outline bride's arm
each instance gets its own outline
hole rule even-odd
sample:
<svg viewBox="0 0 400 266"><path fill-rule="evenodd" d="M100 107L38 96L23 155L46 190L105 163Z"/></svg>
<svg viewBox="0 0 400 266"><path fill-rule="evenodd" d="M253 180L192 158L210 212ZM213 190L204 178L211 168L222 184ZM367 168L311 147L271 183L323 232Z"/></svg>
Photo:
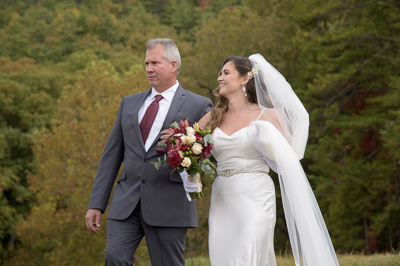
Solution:
<svg viewBox="0 0 400 266"><path fill-rule="evenodd" d="M211 112L209 112L203 116L199 121L198 123L200 128L203 129L205 129L207 125L211 118Z"/></svg>

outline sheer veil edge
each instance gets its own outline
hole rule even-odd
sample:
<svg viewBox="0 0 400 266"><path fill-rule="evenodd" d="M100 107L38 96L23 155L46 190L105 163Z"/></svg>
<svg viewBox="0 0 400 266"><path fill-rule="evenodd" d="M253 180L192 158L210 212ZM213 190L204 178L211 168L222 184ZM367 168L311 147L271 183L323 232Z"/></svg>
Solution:
<svg viewBox="0 0 400 266"><path fill-rule="evenodd" d="M258 74L254 76L256 88L258 103L262 110L274 108L280 123L253 122L253 126L248 131L248 135L253 144L264 156L266 160L273 170L278 173L285 216L292 250L296 265L321 266L339 265L334 248L314 194L299 160L303 158L308 137L309 117L303 105L281 73L265 60L261 54L254 54L249 57L253 66L258 66L259 70ZM264 112L265 119L269 121L268 112Z"/></svg>

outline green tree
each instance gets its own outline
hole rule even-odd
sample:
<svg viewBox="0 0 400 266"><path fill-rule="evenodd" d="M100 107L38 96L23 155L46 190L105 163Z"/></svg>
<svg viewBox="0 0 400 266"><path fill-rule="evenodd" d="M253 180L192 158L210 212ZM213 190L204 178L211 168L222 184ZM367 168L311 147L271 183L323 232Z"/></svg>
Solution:
<svg viewBox="0 0 400 266"><path fill-rule="evenodd" d="M177 32L177 33L183 35L184 39L194 41L194 29L198 24L201 17L201 13L199 8L194 5L193 1L187 0L169 0L169 2L166 6L161 19L162 22L173 27Z"/></svg>
<svg viewBox="0 0 400 266"><path fill-rule="evenodd" d="M2 245L0 247L0 261L6 246L15 246L15 240L13 226L17 219L28 210L32 199L32 195L27 183L27 175L35 171L34 155L32 151L32 135L35 131L49 126L51 114L54 106L54 101L51 95L57 94L52 85L54 76L48 74L46 69L41 69L34 64L33 60L27 59L23 59L13 62L7 58L0 58L0 178L0 237Z"/></svg>
<svg viewBox="0 0 400 266"><path fill-rule="evenodd" d="M30 215L19 223L17 227L17 236L20 244L12 259L7 262L11 265L24 265L28 261L33 265L73 265L82 264L93 265L102 262L105 239L106 215L102 221L103 225L99 235L94 235L87 230L84 225L84 218L92 185L101 154L115 119L122 97L149 88L143 66L135 66L122 75L117 73L110 63L105 61L93 61L86 69L80 72L77 82L71 86L65 87L59 100L59 104L52 122L52 131L44 130L36 133L34 141L34 149L39 165L37 174L29 175L29 181L30 187L36 198L36 203L33 207Z"/></svg>
<svg viewBox="0 0 400 266"><path fill-rule="evenodd" d="M324 214L335 245L339 251L364 250L368 252L397 250L400 242L400 229L396 225L400 224L400 196L398 188L399 176L399 157L398 150L400 141L399 128L400 87L399 78L399 5L389 1L333 1L320 6L320 1L310 1L306 3L298 3L297 8L290 16L298 26L292 42L299 52L291 59L297 62L297 66L291 69L297 73L292 76L295 87L301 88L300 95L310 113L311 125L309 144L306 157L310 159L308 163L312 182L316 188L316 194L323 209L329 211Z"/></svg>
<svg viewBox="0 0 400 266"><path fill-rule="evenodd" d="M256 53L260 53L266 56L269 60L278 61L279 56L274 49L279 43L277 35L273 33L275 22L271 19L267 19L259 15L254 11L246 7L237 7L233 8L227 8L220 12L217 17L209 20L207 24L196 33L196 42L192 49L192 54L186 59L188 63L186 68L182 70L182 75L190 77L192 89L194 87L198 90L205 90L211 98L211 91L217 87L217 82L216 80L224 59L228 56L233 55L243 56L247 57L252 54ZM268 36L268 38L258 38L255 36Z"/></svg>

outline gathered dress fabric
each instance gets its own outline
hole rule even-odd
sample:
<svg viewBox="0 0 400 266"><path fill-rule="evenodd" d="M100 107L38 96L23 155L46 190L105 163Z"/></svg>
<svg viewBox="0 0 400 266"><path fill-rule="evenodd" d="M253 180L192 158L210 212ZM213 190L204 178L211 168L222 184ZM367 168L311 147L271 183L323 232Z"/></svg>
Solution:
<svg viewBox="0 0 400 266"><path fill-rule="evenodd" d="M235 132L231 135L225 134L221 129L217 128L213 131L214 143L213 155L217 161L217 169L218 175L214 182L212 187L209 217L209 253L212 266L253 266L276 265L273 242L276 214L275 191L273 182L268 174L270 167L278 174L279 183L290 241L296 266L335 266L339 265L327 228L311 187L300 163L297 154L282 134L268 121L252 121L250 125Z"/></svg>
<svg viewBox="0 0 400 266"><path fill-rule="evenodd" d="M214 143L213 154L218 163L217 168L218 173L234 172L232 176L217 176L212 186L212 190L209 217L209 251L211 266L249 266L276 265L273 242L274 230L276 219L276 207L274 183L268 174L269 167L262 155L251 143L246 133L248 126L235 132L230 136L224 133L221 129L217 128L213 131Z"/></svg>

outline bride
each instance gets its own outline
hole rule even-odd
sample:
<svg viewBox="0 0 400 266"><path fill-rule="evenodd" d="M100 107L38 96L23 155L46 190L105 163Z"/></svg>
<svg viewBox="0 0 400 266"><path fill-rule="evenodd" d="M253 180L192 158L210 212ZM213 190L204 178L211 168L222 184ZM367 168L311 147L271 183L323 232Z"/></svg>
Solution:
<svg viewBox="0 0 400 266"><path fill-rule="evenodd" d="M213 110L202 118L199 123L202 128L209 127L213 130L214 144L213 154L218 163L217 169L218 175L212 186L211 203L209 215L209 251L211 264L217 266L276 265L273 243L274 230L276 219L276 209L274 184L269 174L270 168L278 174L285 215L292 249L296 265L310 265L314 266L339 265L331 241L318 205L299 160L303 157L308 135L309 118L307 112L283 76L258 53L247 58L239 57L228 57L223 64L218 80L219 86L216 91L219 101Z"/></svg>

